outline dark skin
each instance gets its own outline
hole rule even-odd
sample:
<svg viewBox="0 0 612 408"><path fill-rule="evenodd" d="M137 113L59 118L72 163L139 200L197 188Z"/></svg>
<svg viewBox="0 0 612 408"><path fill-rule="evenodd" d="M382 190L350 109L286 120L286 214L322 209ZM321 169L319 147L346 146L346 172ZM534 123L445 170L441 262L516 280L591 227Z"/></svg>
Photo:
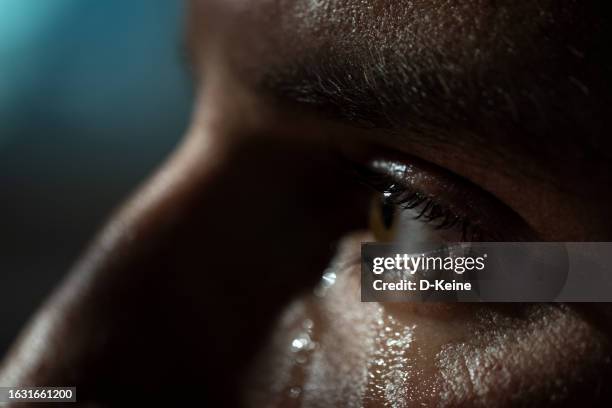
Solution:
<svg viewBox="0 0 612 408"><path fill-rule="evenodd" d="M448 406L567 405L590 398L603 404L608 400L609 308L606 304L486 306L360 304L352 266L342 270L332 296L321 302L309 294L332 256L350 259L363 241L373 240L365 226L371 193L340 169L330 151L361 157L364 151L407 164L418 163L430 181L418 187L459 206L468 201L481 212L495 212L476 221L508 241L525 236L544 241L607 241L612 237L610 210L609 66L605 64L605 14L594 5L569 2L462 2L461 6L435 1L392 2L211 0L190 2L188 39L198 90L192 125L181 146L110 222L71 273L23 332L0 370L1 385L77 385L79 401L105 406L125 397L137 401L196 399L216 406L309 404L315 406L402 406L409 403ZM375 357L389 359L393 351L368 324L380 318L412 338L406 353L412 372L395 393L376 393L387 377L360 377ZM317 368L300 372L289 385L272 361L291 340L294 321L312 320L320 343ZM298 400L273 389L279 383L304 389ZM469 200L455 192L470 185ZM186 387L177 397L172 385ZM492 198L494 206L477 205Z"/></svg>

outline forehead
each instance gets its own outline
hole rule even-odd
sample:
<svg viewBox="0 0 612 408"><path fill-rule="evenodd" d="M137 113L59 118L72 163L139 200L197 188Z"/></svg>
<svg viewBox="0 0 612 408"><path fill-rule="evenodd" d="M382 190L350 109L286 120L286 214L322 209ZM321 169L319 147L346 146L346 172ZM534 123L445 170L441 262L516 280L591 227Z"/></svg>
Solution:
<svg viewBox="0 0 612 408"><path fill-rule="evenodd" d="M513 60L533 54L544 55L562 51L558 47L575 51L577 56L597 32L598 14L593 2L513 0L500 1L482 0L451 1L442 0L194 0L199 13L197 25L203 25L215 31L224 31L243 44L249 44L251 55L266 59L297 58L316 52L327 52L350 59L368 53L391 53L426 64L428 59L446 59L461 65L474 64L493 59Z"/></svg>

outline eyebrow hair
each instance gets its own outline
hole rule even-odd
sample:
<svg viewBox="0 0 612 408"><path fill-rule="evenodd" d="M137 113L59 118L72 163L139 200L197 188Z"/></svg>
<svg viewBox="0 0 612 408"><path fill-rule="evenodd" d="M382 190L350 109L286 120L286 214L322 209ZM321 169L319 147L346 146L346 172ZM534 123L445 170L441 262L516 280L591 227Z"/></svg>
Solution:
<svg viewBox="0 0 612 408"><path fill-rule="evenodd" d="M425 65L414 61L372 53L355 61L326 54L316 54L288 65L272 66L265 69L257 82L258 91L271 97L281 106L312 111L322 118L342 122L361 128L386 130L409 137L415 142L437 147L452 145L460 149L476 149L489 157L505 157L512 162L518 160L522 163L547 159L567 172L572 170L565 163L577 163L602 175L608 174L611 163L612 138L607 137L611 119L608 86L595 89L586 85L563 66L554 65L546 72L532 71L524 72L509 64L505 66L469 67L430 58Z"/></svg>
<svg viewBox="0 0 612 408"><path fill-rule="evenodd" d="M590 90L579 79L569 76L564 83L557 80L557 75L546 80L536 75L532 78L511 72L512 67L494 67L489 73L479 67L463 67L460 62L449 62L440 57L428 58L426 65L397 55L388 56L381 53L371 53L367 57L353 61L328 55L317 55L290 65L270 68L258 81L258 86L261 91L280 101L298 104L318 111L328 117L369 127L396 128L424 124L445 127L459 125L471 127L487 119L502 120L508 125L524 125L526 120L532 126L540 122L540 127L545 128L554 120L564 120L569 112L563 112L563 107L554 102L557 96L588 97Z"/></svg>
<svg viewBox="0 0 612 408"><path fill-rule="evenodd" d="M601 97L607 91L595 89L584 82L585 69L572 61L572 49L556 63L549 61L543 69L533 65L544 62L537 56L534 61L491 60L481 64L466 64L458 60L450 61L447 56L430 54L414 60L393 52L374 51L357 56L333 55L330 50L316 52L286 65L266 67L256 82L258 90L284 106L288 104L316 112L324 118L341 121L364 128L406 129L418 132L434 130L439 133L465 131L491 141L495 137L508 140L521 139L539 149L545 139L553 139L558 146L565 144L568 150L575 150L576 144L596 157L602 155L600 145L608 143L601 138L609 124L604 124L607 108Z"/></svg>
<svg viewBox="0 0 612 408"><path fill-rule="evenodd" d="M329 56L317 56L288 66L274 67L266 72L259 81L260 90L280 101L291 102L317 111L327 117L354 123L361 126L391 128L400 126L402 122L400 112L407 115L419 105L416 84L425 81L410 79L407 74L410 70L397 66L393 70L386 64L373 60L366 63L350 62L340 62Z"/></svg>

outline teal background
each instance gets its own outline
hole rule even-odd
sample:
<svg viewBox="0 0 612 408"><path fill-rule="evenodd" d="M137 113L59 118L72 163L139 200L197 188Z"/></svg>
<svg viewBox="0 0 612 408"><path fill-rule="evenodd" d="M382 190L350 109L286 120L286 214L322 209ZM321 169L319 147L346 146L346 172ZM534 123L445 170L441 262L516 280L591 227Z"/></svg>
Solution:
<svg viewBox="0 0 612 408"><path fill-rule="evenodd" d="M159 163L178 141L188 122L191 98L191 85L181 61L183 2L163 0L0 0L0 357L18 330L63 275L113 209Z"/></svg>

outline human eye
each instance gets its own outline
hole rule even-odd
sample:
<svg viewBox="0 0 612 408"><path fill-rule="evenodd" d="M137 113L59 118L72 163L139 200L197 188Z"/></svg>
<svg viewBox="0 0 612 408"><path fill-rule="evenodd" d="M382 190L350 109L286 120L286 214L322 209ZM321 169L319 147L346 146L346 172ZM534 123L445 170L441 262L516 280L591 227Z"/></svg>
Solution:
<svg viewBox="0 0 612 408"><path fill-rule="evenodd" d="M394 242L406 244L461 242L494 241L515 241L534 240L537 234L511 209L503 204L492 195L464 179L413 157L402 157L382 153L360 160L343 157L357 180L369 187L372 195L368 217L369 231L376 242Z"/></svg>

